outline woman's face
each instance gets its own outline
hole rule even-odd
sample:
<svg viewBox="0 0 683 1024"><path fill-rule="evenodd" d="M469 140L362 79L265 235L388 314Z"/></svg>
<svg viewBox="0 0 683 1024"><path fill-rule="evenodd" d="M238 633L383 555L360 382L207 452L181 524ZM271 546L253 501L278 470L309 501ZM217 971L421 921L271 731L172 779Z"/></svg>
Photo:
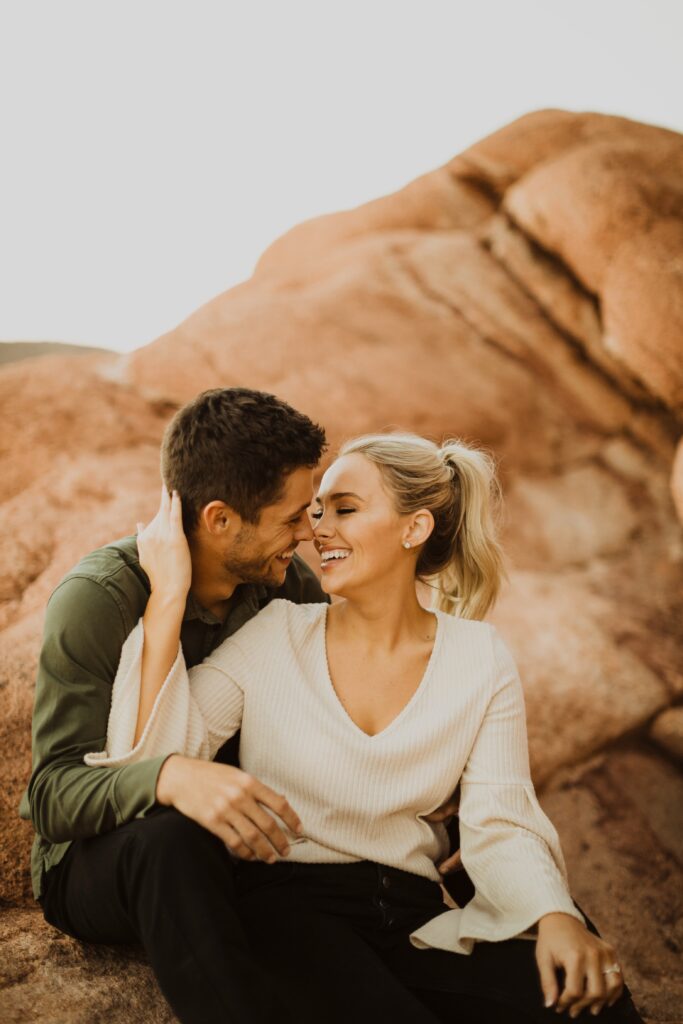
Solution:
<svg viewBox="0 0 683 1024"><path fill-rule="evenodd" d="M327 592L345 596L369 585L376 586L407 570L413 575L414 567L402 543L410 534L410 518L399 515L384 484L378 467L359 453L351 453L336 460L323 476L312 513L315 545L321 557L323 589Z"/></svg>

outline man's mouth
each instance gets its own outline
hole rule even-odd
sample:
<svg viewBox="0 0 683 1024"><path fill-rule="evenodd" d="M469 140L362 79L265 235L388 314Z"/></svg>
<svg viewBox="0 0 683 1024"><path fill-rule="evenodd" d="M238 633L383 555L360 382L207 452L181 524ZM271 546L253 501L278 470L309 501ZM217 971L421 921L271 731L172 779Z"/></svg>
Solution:
<svg viewBox="0 0 683 1024"><path fill-rule="evenodd" d="M287 562L291 560L295 552L296 548L295 547L283 553L276 556L277 559L283 562Z"/></svg>
<svg viewBox="0 0 683 1024"><path fill-rule="evenodd" d="M331 549L321 552L321 566L323 570L335 564L346 559L351 555L351 551L347 549Z"/></svg>

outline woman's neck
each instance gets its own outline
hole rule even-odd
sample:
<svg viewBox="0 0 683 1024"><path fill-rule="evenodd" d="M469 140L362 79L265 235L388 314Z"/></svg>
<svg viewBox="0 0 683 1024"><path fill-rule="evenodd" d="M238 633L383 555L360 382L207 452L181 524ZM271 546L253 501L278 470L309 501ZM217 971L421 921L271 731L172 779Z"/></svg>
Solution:
<svg viewBox="0 0 683 1024"><path fill-rule="evenodd" d="M353 638L354 646L368 647L375 651L379 650L392 651L409 641L432 639L435 631L434 615L419 603L414 586L410 588L379 592L377 588L347 597L329 609L329 621L339 637Z"/></svg>

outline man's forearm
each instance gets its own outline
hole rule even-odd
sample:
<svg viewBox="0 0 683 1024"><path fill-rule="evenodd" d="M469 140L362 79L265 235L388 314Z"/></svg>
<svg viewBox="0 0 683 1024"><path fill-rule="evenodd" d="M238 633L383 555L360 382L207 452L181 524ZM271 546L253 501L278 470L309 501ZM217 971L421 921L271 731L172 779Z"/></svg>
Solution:
<svg viewBox="0 0 683 1024"><path fill-rule="evenodd" d="M166 756L114 769L91 767L81 764L58 762L46 764L33 774L29 788L28 797L31 817L35 830L48 841L58 843L98 835L136 818L145 816L156 804L156 788L158 776Z"/></svg>

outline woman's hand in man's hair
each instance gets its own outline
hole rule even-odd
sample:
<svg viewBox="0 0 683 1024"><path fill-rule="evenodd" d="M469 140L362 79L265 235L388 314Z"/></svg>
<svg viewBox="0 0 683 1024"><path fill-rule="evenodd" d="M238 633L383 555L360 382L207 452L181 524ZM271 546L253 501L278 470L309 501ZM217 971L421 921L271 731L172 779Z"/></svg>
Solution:
<svg viewBox="0 0 683 1024"><path fill-rule="evenodd" d="M137 523L137 542L140 564L150 580L152 592L170 598L181 599L184 604L192 579L192 564L189 546L183 528L181 498L175 490L171 496L166 487L162 485L160 506L154 518L145 526L141 523Z"/></svg>

